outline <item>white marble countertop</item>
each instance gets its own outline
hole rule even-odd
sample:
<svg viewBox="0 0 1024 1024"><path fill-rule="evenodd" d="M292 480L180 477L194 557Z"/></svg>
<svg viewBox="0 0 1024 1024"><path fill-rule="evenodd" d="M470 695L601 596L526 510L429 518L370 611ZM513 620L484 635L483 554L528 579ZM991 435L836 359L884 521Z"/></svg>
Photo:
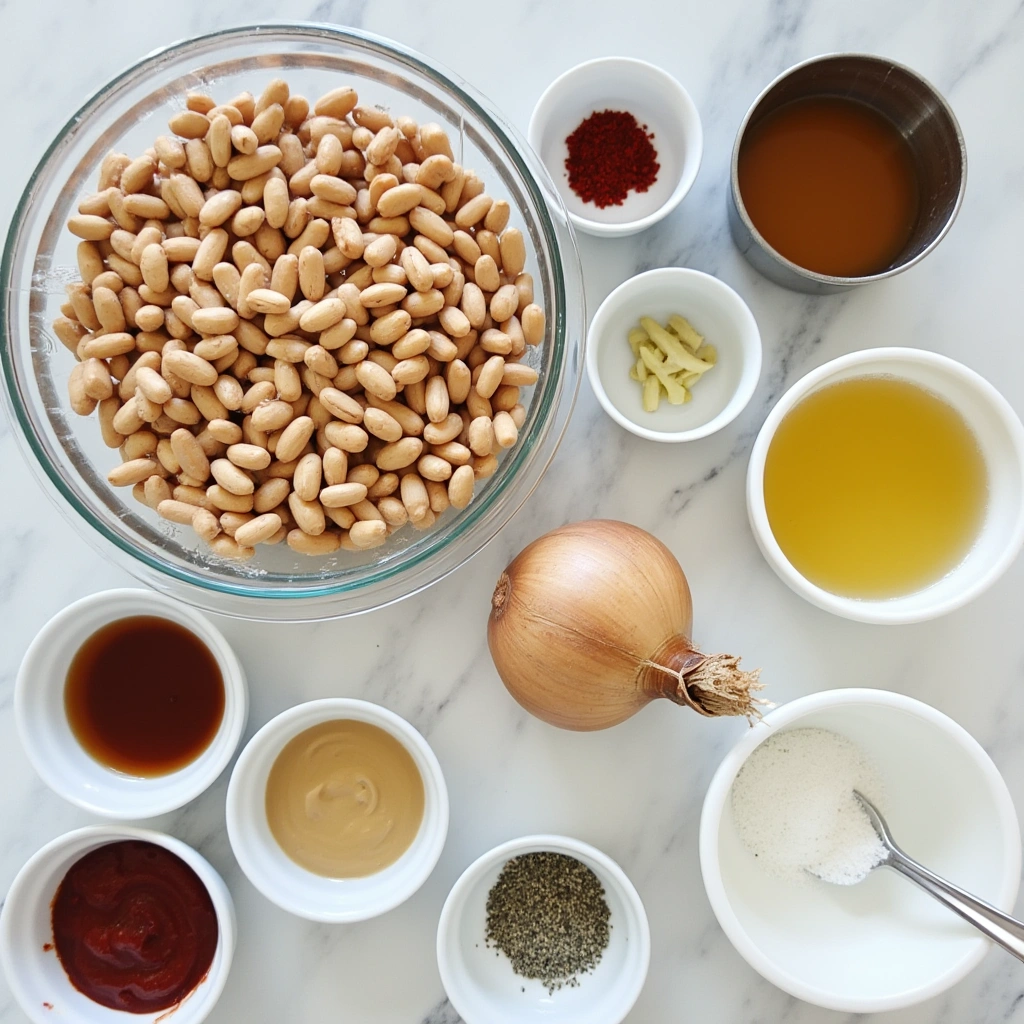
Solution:
<svg viewBox="0 0 1024 1024"><path fill-rule="evenodd" d="M412 721L432 742L449 780L452 814L448 844L433 877L413 899L383 918L350 928L312 925L277 910L250 886L231 855L224 828L225 775L195 804L153 823L199 848L223 874L236 899L241 937L231 978L210 1023L352 1021L361 1024L456 1024L434 965L434 932L445 894L467 864L491 845L523 833L554 830L592 842L621 862L648 906L654 945L650 976L628 1023L838 1022L842 1016L794 1001L765 982L735 953L713 918L700 881L696 838L702 795L718 760L745 727L741 721L706 721L670 705L653 706L615 730L589 736L560 732L527 716L502 688L486 650L485 625L493 582L510 557L533 537L570 519L599 515L625 519L651 530L680 557L696 598L696 639L708 649L734 650L759 667L775 702L825 688L867 684L898 690L932 703L969 729L991 754L1024 812L1024 633L1021 629L1024 559L973 605L940 621L893 629L834 619L791 594L762 561L747 527L743 496L746 457L757 429L781 392L804 372L834 356L872 344L924 346L957 357L993 381L1024 415L1023 319L1024 151L1018 108L1024 93L1024 11L1017 0L860 0L752 0L480 2L258 0L120 5L39 0L0 5L0 86L7 129L0 207L4 225L34 164L64 119L115 72L172 39L265 18L313 19L366 28L419 48L464 75L524 131L534 102L552 78L580 60L616 53L647 58L674 73L692 94L704 121L706 156L696 185L676 214L640 237L618 241L580 239L591 312L612 287L641 269L682 264L720 275L748 300L764 334L765 370L754 400L739 420L712 438L682 447L645 443L620 430L602 413L586 383L554 467L525 508L487 549L443 583L397 606L350 621L270 626L219 620L245 663L253 693L249 733L295 702L333 694L375 699ZM725 225L727 166L735 128L754 95L781 69L809 55L848 48L888 55L921 71L947 96L961 121L971 162L966 201L950 236L922 265L895 279L843 297L810 298L781 290L755 275L733 248ZM62 606L99 589L133 583L86 544L44 497L21 459L10 426L0 421L0 848L0 893L36 847L91 818L53 795L33 773L16 738L11 700L15 671L30 637ZM1024 975L1014 960L994 950L971 976L940 999L878 1019L886 1024L1024 1021ZM0 978L0 1024L25 1021Z"/></svg>

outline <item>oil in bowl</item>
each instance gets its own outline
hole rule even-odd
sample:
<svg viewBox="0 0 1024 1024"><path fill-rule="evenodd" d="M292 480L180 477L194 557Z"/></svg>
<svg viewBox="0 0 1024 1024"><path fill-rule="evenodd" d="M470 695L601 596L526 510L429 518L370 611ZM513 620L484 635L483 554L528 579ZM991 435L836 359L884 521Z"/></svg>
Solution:
<svg viewBox="0 0 1024 1024"><path fill-rule="evenodd" d="M881 374L855 377L829 384L806 396L782 418L768 450L764 468L764 502L771 531L790 564L813 584L835 595L868 600L898 597L930 586L955 568L966 557L983 525L989 498L988 470L976 437L960 413L940 397L912 381Z"/></svg>

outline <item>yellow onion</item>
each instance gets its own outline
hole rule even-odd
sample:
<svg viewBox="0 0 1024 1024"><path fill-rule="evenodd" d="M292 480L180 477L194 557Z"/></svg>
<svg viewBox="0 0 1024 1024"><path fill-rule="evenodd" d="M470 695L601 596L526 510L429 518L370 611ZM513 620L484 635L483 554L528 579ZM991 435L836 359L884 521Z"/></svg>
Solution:
<svg viewBox="0 0 1024 1024"><path fill-rule="evenodd" d="M758 672L741 672L736 656L703 654L690 642L692 603L687 580L678 562L665 545L642 529L619 521L591 520L566 525L539 538L524 549L503 572L494 591L488 629L489 648L501 678L514 698L531 713L555 726L577 730L602 729L623 722L655 698L667 698L707 716L740 715L757 718Z"/></svg>

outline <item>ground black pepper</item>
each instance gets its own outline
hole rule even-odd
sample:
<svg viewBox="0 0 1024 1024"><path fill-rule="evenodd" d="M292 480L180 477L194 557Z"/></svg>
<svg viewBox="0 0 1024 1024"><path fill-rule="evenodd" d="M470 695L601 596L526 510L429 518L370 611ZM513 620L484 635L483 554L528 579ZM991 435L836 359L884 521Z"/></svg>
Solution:
<svg viewBox="0 0 1024 1024"><path fill-rule="evenodd" d="M541 981L550 993L565 986L579 986L578 974L593 971L599 962L610 938L610 913L601 883L591 869L573 857L553 852L539 852L521 855L508 861L487 896L485 944L504 953L509 959L516 974Z"/></svg>

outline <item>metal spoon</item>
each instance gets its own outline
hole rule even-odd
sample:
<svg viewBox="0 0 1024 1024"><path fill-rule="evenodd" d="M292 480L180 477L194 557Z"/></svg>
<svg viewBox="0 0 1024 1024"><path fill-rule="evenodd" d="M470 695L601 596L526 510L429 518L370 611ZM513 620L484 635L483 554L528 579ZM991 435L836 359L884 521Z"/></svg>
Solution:
<svg viewBox="0 0 1024 1024"><path fill-rule="evenodd" d="M859 791L854 790L854 794L864 809L886 851L886 857L877 865L891 867L905 876L1020 960L1024 960L1024 924L930 871L905 854L894 841L883 817L874 805Z"/></svg>

